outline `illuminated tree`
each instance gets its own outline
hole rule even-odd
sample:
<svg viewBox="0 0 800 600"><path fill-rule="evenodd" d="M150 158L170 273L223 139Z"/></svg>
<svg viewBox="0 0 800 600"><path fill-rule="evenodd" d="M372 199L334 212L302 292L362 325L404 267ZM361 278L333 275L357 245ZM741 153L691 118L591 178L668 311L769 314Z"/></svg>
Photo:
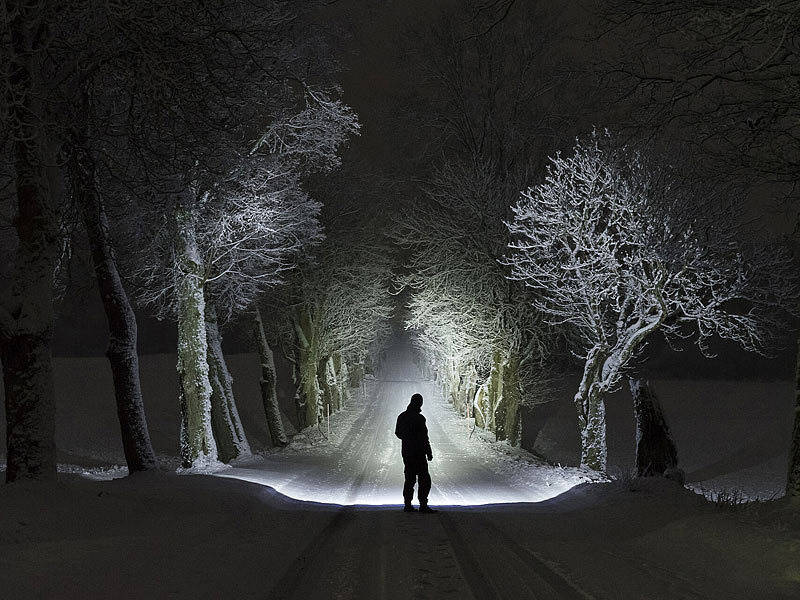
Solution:
<svg viewBox="0 0 800 600"><path fill-rule="evenodd" d="M389 335L393 305L389 288L393 264L390 250L375 232L376 228L369 220L358 219L360 226L350 225L343 230L333 228L312 261L305 263L292 275L290 284L278 310L282 318L276 322L277 332L295 365L295 383L298 388L297 407L301 428L321 422L326 410L335 411L347 404L351 387L359 386L365 372L365 363L374 359L378 349Z"/></svg>
<svg viewBox="0 0 800 600"><path fill-rule="evenodd" d="M639 129L668 128L672 137L681 136L686 144L699 147L709 168L748 187L764 187L796 204L800 175L800 105L797 100L800 83L800 52L796 34L800 20L800 2L793 0L766 2L738 0L726 2L692 2L688 0L617 0L604 5L602 14L613 23L612 35L626 36L626 57L613 57L613 67L607 63L602 67L617 83L625 101L641 108L634 123ZM796 419L791 447L787 492L800 497L800 376L796 392ZM636 51L630 51L630 43L636 44ZM800 374L800 351L797 363Z"/></svg>
<svg viewBox="0 0 800 600"><path fill-rule="evenodd" d="M496 187L502 183L488 166L466 167L459 165L446 165L427 189L427 195L403 216L397 239L413 253L407 265L409 273L400 280L410 291L408 327L416 333L418 345L431 362L447 397L464 416L475 416L476 423L496 433L497 438L519 443L521 432L520 408L525 403L533 403L537 374L552 347L552 336L516 285L506 279L507 271L497 261L508 235L502 220L508 213L507 196Z"/></svg>
<svg viewBox="0 0 800 600"><path fill-rule="evenodd" d="M553 325L566 328L574 343L574 352L585 361L581 381L574 399L581 433L581 464L599 470L606 469L605 395L615 388L628 365L656 330L668 337L685 336L690 327L695 331L699 348L708 354L707 342L712 335L734 341L749 351L764 352L781 326L780 314L796 300L797 290L786 254L765 244L746 244L734 210L711 194L687 190L672 171L652 168L639 153L626 147L616 148L608 135L596 134L577 142L570 156L553 156L544 181L524 192L507 227L515 237L505 262L512 268L512 276L534 291L533 306L544 313Z"/></svg>
<svg viewBox="0 0 800 600"><path fill-rule="evenodd" d="M496 432L498 439L521 440L520 409L523 402L532 404L542 379L543 363L553 344L549 334L517 285L505 279L506 270L498 262L509 236L502 222L510 216L509 207L523 183L526 171L547 155L544 148L551 144L557 116L550 105L550 93L558 84L546 57L552 33L559 28L552 14L546 15L532 5L517 5L514 10L524 11L524 19L505 19L514 2L493 3L464 2L422 41L428 67L428 83L435 91L418 112L415 130L424 125L432 131L431 140L418 169L422 174L421 196L403 214L394 237L409 250L408 273L399 282L408 289L408 327L413 331L423 355L432 362L446 396L463 415L475 417L477 424ZM538 24L532 32L529 23Z"/></svg>
<svg viewBox="0 0 800 600"><path fill-rule="evenodd" d="M152 42L166 55L181 59L136 62L126 91L126 112L134 116L126 130L129 168L138 179L131 195L141 252L133 262L140 300L161 316L173 316L178 322L178 367L181 395L183 465L199 465L217 460L217 445L241 438L220 352L209 361L209 350L219 349L212 314L223 320L250 305L262 290L276 283L300 250L317 239L316 206L301 189L300 180L306 173L336 166L338 146L358 128L354 113L337 99L339 89L326 83L330 78L330 64L305 52L314 45L305 42L302 21L286 11L283 2L189 4L158 7L157 36ZM245 441L220 451L224 457L239 455ZM211 382L220 382L215 394Z"/></svg>
<svg viewBox="0 0 800 600"><path fill-rule="evenodd" d="M337 163L336 150L357 127L357 121L349 108L319 91L308 91L308 105L301 112L276 120L249 155L236 155L229 176L204 186L192 202L182 201L148 248L139 277L144 283L140 300L157 307L160 315L177 315L179 326L179 371L184 373L184 430L196 432L188 439L184 437L184 463L215 459L214 437L226 461L248 451L238 419L214 317L221 306L226 317L248 309L265 290L280 283L282 273L291 268L300 252L321 239L317 218L319 204L309 198L301 188L297 175L311 169L332 169Z"/></svg>

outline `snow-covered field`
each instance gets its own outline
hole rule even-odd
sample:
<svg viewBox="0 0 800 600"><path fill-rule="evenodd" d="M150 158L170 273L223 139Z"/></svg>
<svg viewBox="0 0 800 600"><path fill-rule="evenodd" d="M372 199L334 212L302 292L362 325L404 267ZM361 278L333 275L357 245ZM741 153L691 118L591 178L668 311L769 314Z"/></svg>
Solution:
<svg viewBox="0 0 800 600"><path fill-rule="evenodd" d="M63 359L57 365L63 474L56 484L19 483L0 487L0 598L415 598L653 598L800 598L800 505L783 500L732 510L718 509L690 491L665 480L592 483L592 474L574 468L548 465L505 445L491 444L445 406L401 351L393 354L380 378L371 382L328 424L302 432L288 449L272 452L259 410L256 372L244 355L231 360L246 428L259 456L213 475L150 474L115 480L98 480L125 472L113 466L121 457L109 387L101 399L90 388L105 385L103 373L86 378L86 359ZM678 442L684 468L693 481L707 486L722 477L762 494L779 485L778 474L787 457L778 438L786 430L783 393L791 387L782 382L656 382ZM443 508L437 516L400 513L402 474L398 441L393 435L394 419L415 390L423 393L433 448L431 503ZM174 456L178 408L168 401L174 387L170 361L151 357L144 360L148 415L156 446L162 456ZM574 462L572 415L561 405L543 429L536 449L565 464ZM612 463L623 465L630 452L623 398L609 405ZM712 394L730 401L697 402L698 396ZM752 407L754 396L782 396Z"/></svg>

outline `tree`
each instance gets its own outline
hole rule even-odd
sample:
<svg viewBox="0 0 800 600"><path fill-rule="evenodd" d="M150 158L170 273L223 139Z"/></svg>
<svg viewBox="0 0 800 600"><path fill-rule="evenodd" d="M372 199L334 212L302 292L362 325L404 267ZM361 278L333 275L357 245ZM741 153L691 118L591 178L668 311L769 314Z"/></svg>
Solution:
<svg viewBox="0 0 800 600"><path fill-rule="evenodd" d="M606 38L626 38L625 56L612 56L598 48L598 59L607 61L601 67L617 88L621 100L635 110L629 113L637 127L650 130L665 128L697 148L696 153L705 157L706 168L750 183L781 182L795 190L799 175L796 157L800 144L796 92L800 79L800 55L793 35L800 17L800 2L793 0L770 2L731 1L723 3L682 0L614 0L603 7L602 15L612 24ZM606 40L605 47L615 47Z"/></svg>
<svg viewBox="0 0 800 600"><path fill-rule="evenodd" d="M800 54L796 33L800 19L800 1L754 2L739 0L727 2L691 2L687 0L618 0L605 7L603 15L612 23L611 35L627 35L636 30L637 52L628 52L637 61L615 60L615 67L604 66L627 99L635 98L640 109L639 126L666 125L690 144L701 148L709 167L726 178L734 178L747 188L764 187L796 206L800 166L800 106L796 100L800 82ZM796 419L791 446L787 493L800 497L800 379L796 394ZM651 55L655 48L660 52L658 58ZM800 351L796 362L800 373Z"/></svg>
<svg viewBox="0 0 800 600"><path fill-rule="evenodd" d="M521 404L531 403L541 382L545 357L553 347L550 335L518 285L505 279L506 270L497 262L509 237L502 221L510 216L509 208L529 169L547 154L559 117L553 109L553 91L563 82L548 61L552 32L558 28L557 10L547 14L538 6L515 6L517 19L505 19L514 2L485 3L466 2L430 31L421 43L428 65L429 96L421 98L414 130L423 125L432 130L431 141L418 166L421 197L403 213L394 236L408 251L407 271L398 281L408 294L407 327L413 331L419 348L432 364L442 389L459 411L513 444L521 439Z"/></svg>
<svg viewBox="0 0 800 600"><path fill-rule="evenodd" d="M374 360L378 350L388 337L393 306L389 288L393 264L391 253L373 226L359 227L350 225L343 230L332 230L312 261L304 263L292 277L287 297L283 300L278 334L295 361L298 417L302 428L320 423L326 410L337 411L347 403L349 388L360 385L368 360Z"/></svg>
<svg viewBox="0 0 800 600"><path fill-rule="evenodd" d="M159 316L174 316L179 323L178 362L183 420L182 453L184 466L216 461L214 424L231 429L216 442L240 437L221 357L206 315L215 311L222 320L249 306L262 290L277 283L300 251L319 237L316 219L318 205L305 194L299 181L306 173L336 167L338 147L359 128L354 113L338 99L339 89L328 84L310 85L303 77L327 80L331 73L311 68L293 37L296 23L279 2L232 4L219 2L197 9L187 5L188 14L171 12L159 46L187 59L138 66L146 73L144 91L132 86L129 111L139 117L128 134L145 188L136 191L142 228L140 239L149 241L138 268L141 301L154 307ZM234 444L222 454L235 455L239 452ZM209 364L220 365L215 374L209 374ZM215 395L210 380L220 382ZM209 349L216 355L210 364Z"/></svg>
<svg viewBox="0 0 800 600"><path fill-rule="evenodd" d="M515 237L506 260L514 277L534 291L533 304L555 325L567 328L574 344L574 352L584 360L583 374L574 400L581 433L581 464L602 471L606 468L605 395L617 385L621 376L652 334L659 330L668 338L687 335L687 328L694 328L700 349L709 354L708 340L713 336L733 340L749 351L764 352L780 327L782 312L792 307L798 293L787 254L770 245L746 243L733 205L723 203L710 192L703 194L686 189L676 173L653 167L642 154L626 146L616 147L608 134L595 134L577 142L570 156L553 156L544 181L524 192L513 210L514 217L507 226Z"/></svg>
<svg viewBox="0 0 800 600"><path fill-rule="evenodd" d="M426 190L426 196L402 216L394 238L411 252L406 265L407 273L398 279L411 293L408 303L409 313L406 326L415 333L416 343L430 362L445 395L465 418L474 416L477 424L494 432L498 438L517 445L521 437L521 406L533 403L535 386L552 347L552 337L539 316L530 306L517 285L506 278L506 270L497 260L509 236L502 221L508 214L508 196L491 166L466 166L458 163L443 166Z"/></svg>
<svg viewBox="0 0 800 600"><path fill-rule="evenodd" d="M7 461L6 480L10 482L23 478L50 479L56 476L54 394L51 361L51 347L53 331L53 280L61 254L63 236L61 219L64 209L64 181L58 158L58 141L47 135L46 119L51 115L48 100L52 86L53 66L46 61L52 39L49 22L53 14L52 8L30 3L9 1L0 4L0 23L1 81L4 101L0 110L3 156L8 158L12 181L14 231L16 240L11 267L11 283L0 292L0 358L3 368L6 409Z"/></svg>

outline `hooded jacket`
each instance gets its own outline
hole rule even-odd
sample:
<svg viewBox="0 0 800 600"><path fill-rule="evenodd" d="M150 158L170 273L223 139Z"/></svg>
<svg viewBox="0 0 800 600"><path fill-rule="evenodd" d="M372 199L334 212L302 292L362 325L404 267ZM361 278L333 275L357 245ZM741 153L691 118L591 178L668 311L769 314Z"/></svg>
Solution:
<svg viewBox="0 0 800 600"><path fill-rule="evenodd" d="M410 403L406 410L398 415L395 432L396 436L402 440L402 448L401 452L404 459L425 457L432 454L425 417L421 413L421 408Z"/></svg>

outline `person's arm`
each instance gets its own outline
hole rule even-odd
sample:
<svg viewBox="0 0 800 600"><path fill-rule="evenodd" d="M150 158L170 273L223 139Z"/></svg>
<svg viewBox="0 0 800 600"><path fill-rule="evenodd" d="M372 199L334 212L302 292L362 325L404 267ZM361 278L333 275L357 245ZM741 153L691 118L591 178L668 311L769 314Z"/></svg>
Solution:
<svg viewBox="0 0 800 600"><path fill-rule="evenodd" d="M424 415L422 418L421 437L424 442L424 446L426 454L427 460L430 461L433 459L432 450L430 444L426 422Z"/></svg>

